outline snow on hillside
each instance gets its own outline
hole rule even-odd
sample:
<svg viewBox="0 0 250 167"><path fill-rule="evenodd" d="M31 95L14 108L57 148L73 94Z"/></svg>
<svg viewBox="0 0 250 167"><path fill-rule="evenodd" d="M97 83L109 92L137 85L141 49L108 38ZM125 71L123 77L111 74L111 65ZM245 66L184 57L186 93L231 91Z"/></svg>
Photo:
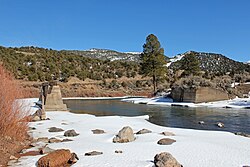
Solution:
<svg viewBox="0 0 250 167"><path fill-rule="evenodd" d="M170 60L169 64L168 62L166 66L168 67L173 63L182 59L185 55L183 54L179 55L178 55L170 59Z"/></svg>
<svg viewBox="0 0 250 167"><path fill-rule="evenodd" d="M142 53L140 52L125 52L123 53L131 54L140 55Z"/></svg>

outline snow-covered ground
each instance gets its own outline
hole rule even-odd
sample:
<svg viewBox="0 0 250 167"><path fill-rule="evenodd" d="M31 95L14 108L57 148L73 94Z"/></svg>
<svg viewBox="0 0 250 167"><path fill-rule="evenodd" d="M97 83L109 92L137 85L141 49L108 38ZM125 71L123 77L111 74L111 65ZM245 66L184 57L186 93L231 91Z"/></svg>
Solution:
<svg viewBox="0 0 250 167"><path fill-rule="evenodd" d="M155 98L132 98L124 99L121 101L128 102L129 102L137 104L141 104L156 105L174 106L174 105L190 107L209 107L226 108L224 107L231 108L250 108L250 98L237 98L230 100L219 101L215 102L200 103L194 104L196 103L178 102L173 102L173 100L169 98L157 97Z"/></svg>
<svg viewBox="0 0 250 167"><path fill-rule="evenodd" d="M48 144L48 146L53 149L67 148L76 153L80 159L77 163L72 166L76 167L81 167L85 166L90 167L109 167L113 166L132 167L153 167L153 159L156 154L162 152L169 152L185 167L223 167L227 166L234 167L239 167L245 165L250 165L250 138L235 135L228 132L224 132L197 130L162 127L147 122L148 116L132 117L110 116L100 117L96 117L92 115L82 114L75 114L67 112L47 112L47 116L50 120L35 122L31 122L29 126L37 128L34 130L30 131L32 136L35 138L44 137L55 137L60 139L64 139L63 132L58 132L52 133L48 132L48 128L53 127L57 127L66 130L74 129L74 130L81 135L70 138L74 141L69 142L57 143ZM123 126L129 126L136 132L141 129L146 128L152 131L152 133L136 135L136 139L134 142L126 143L113 143L112 139ZM32 156L22 157L15 166L22 166L33 167L41 156L42 155ZM164 131L172 132L176 135L168 137L177 141L171 145L157 145L158 140L167 137L159 134ZM94 150L103 152L103 154L96 156L83 156L87 152L94 151ZM102 129L107 133L101 134L94 134L90 131L94 129ZM29 101L30 106L34 106L34 102L38 99L28 99L25 101ZM120 150L124 152L120 154L115 153L115 150ZM31 111L37 108L31 107Z"/></svg>

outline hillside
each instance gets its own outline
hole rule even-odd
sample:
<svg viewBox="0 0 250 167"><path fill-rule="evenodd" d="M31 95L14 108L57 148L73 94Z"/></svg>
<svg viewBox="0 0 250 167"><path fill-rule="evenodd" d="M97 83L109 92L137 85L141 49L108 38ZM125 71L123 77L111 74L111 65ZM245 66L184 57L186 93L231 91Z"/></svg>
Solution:
<svg viewBox="0 0 250 167"><path fill-rule="evenodd" d="M62 81L67 81L69 77L76 77L83 81L87 78L94 80L117 79L122 77L133 78L139 74L140 62L139 57L141 53L124 53L111 50L101 49L92 49L84 51L74 50L64 50L60 51L30 46L32 47L28 47L12 48L0 47L0 59L10 71L12 71L17 79L33 81L47 81L55 79ZM167 67L176 71L180 68L180 60L186 55L191 52L195 54L199 60L201 70L220 76L229 72L235 74L246 71L250 72L250 65L248 64L232 60L221 54L198 52L190 51L179 55L178 55L170 59L166 57L168 62Z"/></svg>
<svg viewBox="0 0 250 167"><path fill-rule="evenodd" d="M205 71L219 75L221 75L225 74L229 72L236 73L243 73L241 72L246 71L250 72L250 65L230 59L223 55L222 54L210 53L200 52L190 51L182 54L178 55L170 60L170 63L168 63L168 66L173 69L178 69L180 66L180 60L186 55L192 52L193 53L196 55L200 63L200 67L202 71Z"/></svg>
<svg viewBox="0 0 250 167"><path fill-rule="evenodd" d="M16 78L25 80L36 81L54 80L67 81L69 77L73 76L77 77L82 80L87 78L95 80L112 79L116 79L125 76L129 78L138 75L138 63L131 61L122 61L107 59L90 58L90 57L81 55L82 51L60 51L35 47L8 48L4 47L0 47L0 60L5 64L6 68L13 72Z"/></svg>
<svg viewBox="0 0 250 167"><path fill-rule="evenodd" d="M92 58L103 60L108 60L113 61L117 60L128 61L134 61L138 62L139 60L140 53L138 52L130 52L124 53L111 50L103 49L98 49L94 48L92 49L83 51L75 50L63 50L66 52L71 53L73 54L82 56Z"/></svg>

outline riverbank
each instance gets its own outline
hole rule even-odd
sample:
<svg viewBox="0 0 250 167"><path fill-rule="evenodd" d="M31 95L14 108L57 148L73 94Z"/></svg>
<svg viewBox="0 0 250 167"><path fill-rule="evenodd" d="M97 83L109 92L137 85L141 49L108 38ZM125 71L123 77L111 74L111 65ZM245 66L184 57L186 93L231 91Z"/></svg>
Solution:
<svg viewBox="0 0 250 167"><path fill-rule="evenodd" d="M70 137L74 141L54 143L49 143L48 146L53 149L66 148L77 154L80 160L72 166L78 167L85 166L94 167L98 166L107 167L111 166L142 167L152 167L155 154L162 152L170 152L184 167L209 167L213 166L220 167L229 166L236 167L246 165L250 165L250 139L242 136L237 136L232 133L225 132L209 131L186 129L162 127L150 123L146 120L149 116L131 117L112 116L102 117L96 117L92 115L84 114L75 114L67 112L47 112L47 116L50 120L35 122L30 122L30 127L35 127L30 131L30 135L35 138L46 137L50 138L55 137L61 140L67 138L63 136L64 132L48 132L49 127L57 127L66 130L74 129L79 135L75 137ZM128 143L113 143L111 139L125 126L129 126L136 132L144 128L151 130L152 133L137 135L135 141ZM36 162L43 155L25 156L20 158L18 163L15 163L14 166L35 166ZM158 145L157 141L166 137L160 133L164 131L172 132L176 135L167 137L176 140L176 142L170 145ZM83 155L91 151L100 151L104 154L90 157ZM107 133L101 134L93 134L91 130L102 129ZM35 99L29 99L29 105L34 106ZM123 152L118 154L114 150L119 150ZM46 143L41 142L37 145L45 145ZM30 149L31 150L38 149L38 146ZM31 107L31 111L37 108Z"/></svg>
<svg viewBox="0 0 250 167"><path fill-rule="evenodd" d="M197 103L179 102L173 102L173 99L169 98L157 97L153 97L155 98L134 98L124 99L121 101L128 102L129 102L137 104L157 105L167 106L171 106L190 107L206 107L221 108L225 108L246 109L250 109L250 97L248 98L238 98L227 100L211 102L203 103Z"/></svg>

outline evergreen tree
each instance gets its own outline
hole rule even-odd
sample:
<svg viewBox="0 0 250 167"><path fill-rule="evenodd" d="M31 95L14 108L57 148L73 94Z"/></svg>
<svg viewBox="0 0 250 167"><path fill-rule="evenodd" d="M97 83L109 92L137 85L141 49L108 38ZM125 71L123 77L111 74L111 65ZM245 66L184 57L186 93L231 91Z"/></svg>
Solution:
<svg viewBox="0 0 250 167"><path fill-rule="evenodd" d="M146 39L146 43L143 46L143 52L141 55L141 74L142 72L143 76L147 76L152 77L153 85L154 89L154 93L156 92L157 84L165 75L166 77L167 70L166 64L166 60L164 54L164 49L162 48L161 47L160 43L155 35L151 34L149 35L148 35Z"/></svg>
<svg viewBox="0 0 250 167"><path fill-rule="evenodd" d="M192 52L188 54L183 57L180 61L181 65L181 69L185 71L181 74L184 76L188 76L192 74L193 75L199 75L200 73L200 63L198 59L197 58L194 53L192 53Z"/></svg>

